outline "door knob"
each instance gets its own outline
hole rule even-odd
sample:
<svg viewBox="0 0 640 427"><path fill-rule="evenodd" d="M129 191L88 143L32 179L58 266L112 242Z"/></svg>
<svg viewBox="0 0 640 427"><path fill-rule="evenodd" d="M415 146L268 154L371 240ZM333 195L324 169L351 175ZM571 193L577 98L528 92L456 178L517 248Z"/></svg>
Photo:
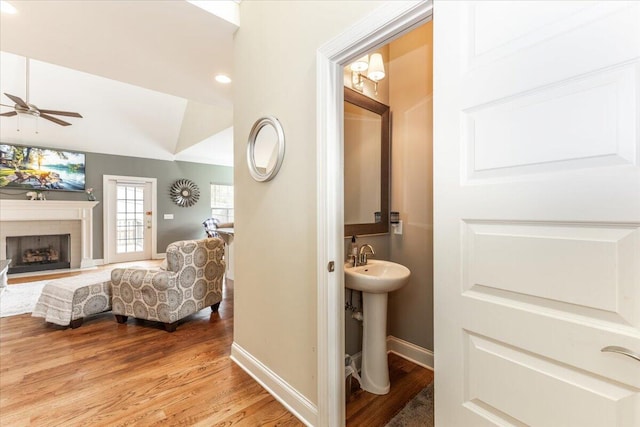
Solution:
<svg viewBox="0 0 640 427"><path fill-rule="evenodd" d="M630 350L623 347L615 346L608 346L601 349L601 352L610 352L622 354L626 356L630 357L640 362L640 354L634 352Z"/></svg>

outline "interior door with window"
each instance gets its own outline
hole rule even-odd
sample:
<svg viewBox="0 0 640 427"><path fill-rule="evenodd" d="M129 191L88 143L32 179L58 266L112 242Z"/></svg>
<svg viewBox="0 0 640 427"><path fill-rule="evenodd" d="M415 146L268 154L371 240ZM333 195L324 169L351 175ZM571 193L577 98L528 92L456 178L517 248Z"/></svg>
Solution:
<svg viewBox="0 0 640 427"><path fill-rule="evenodd" d="M107 179L107 202L105 208L107 213L105 220L107 235L105 239L108 249L108 263L145 260L152 259L152 234L153 222L152 199L152 182L143 178L138 179Z"/></svg>
<svg viewBox="0 0 640 427"><path fill-rule="evenodd" d="M434 2L434 120L435 384L436 426L510 425L521 426L640 426L640 2L568 2Z"/></svg>

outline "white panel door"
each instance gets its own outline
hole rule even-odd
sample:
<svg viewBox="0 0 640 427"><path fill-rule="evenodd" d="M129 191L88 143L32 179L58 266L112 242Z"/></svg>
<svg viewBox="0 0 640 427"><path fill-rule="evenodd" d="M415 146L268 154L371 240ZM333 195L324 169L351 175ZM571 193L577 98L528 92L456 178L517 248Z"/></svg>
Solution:
<svg viewBox="0 0 640 427"><path fill-rule="evenodd" d="M580 426L640 426L640 361L630 356L640 353L640 2L570 2L435 2L434 7L434 74L435 322L436 424L444 427L485 425ZM600 351L610 345L628 349L630 354Z"/></svg>

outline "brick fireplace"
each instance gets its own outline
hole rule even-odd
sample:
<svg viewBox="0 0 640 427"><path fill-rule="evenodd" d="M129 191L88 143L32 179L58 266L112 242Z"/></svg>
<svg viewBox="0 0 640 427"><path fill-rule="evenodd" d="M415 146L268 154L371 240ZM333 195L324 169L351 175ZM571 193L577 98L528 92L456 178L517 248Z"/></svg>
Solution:
<svg viewBox="0 0 640 427"><path fill-rule="evenodd" d="M7 237L30 236L41 237L53 235L69 235L68 247L69 265L71 269L94 267L93 256L93 214L92 210L99 202L81 201L44 201L14 200L0 199L0 259L7 259ZM14 260L12 266L16 265Z"/></svg>

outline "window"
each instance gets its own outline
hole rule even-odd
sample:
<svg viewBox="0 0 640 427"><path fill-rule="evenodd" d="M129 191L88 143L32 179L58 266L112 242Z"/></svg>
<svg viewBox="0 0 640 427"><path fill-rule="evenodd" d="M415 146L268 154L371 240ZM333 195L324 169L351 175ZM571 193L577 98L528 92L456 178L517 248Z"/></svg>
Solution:
<svg viewBox="0 0 640 427"><path fill-rule="evenodd" d="M217 219L222 223L234 222L234 189L232 185L225 185L211 184L211 217Z"/></svg>
<svg viewBox="0 0 640 427"><path fill-rule="evenodd" d="M116 223L117 243L117 254L124 253L139 252L143 250L144 244L144 187L125 184L117 184L117 219Z"/></svg>

